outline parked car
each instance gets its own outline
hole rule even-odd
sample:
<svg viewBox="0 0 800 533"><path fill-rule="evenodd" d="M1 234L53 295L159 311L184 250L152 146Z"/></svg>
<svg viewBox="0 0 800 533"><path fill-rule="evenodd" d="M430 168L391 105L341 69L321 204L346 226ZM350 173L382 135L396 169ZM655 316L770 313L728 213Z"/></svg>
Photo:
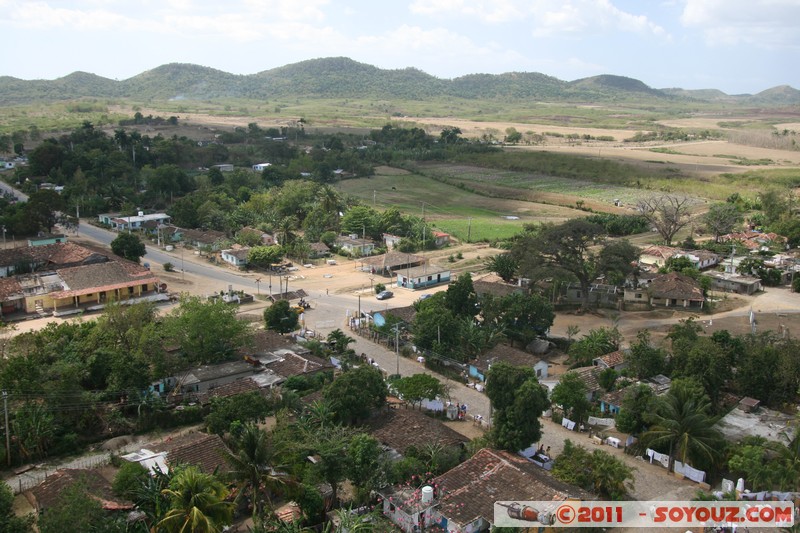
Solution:
<svg viewBox="0 0 800 533"><path fill-rule="evenodd" d="M393 292L384 290L377 294L376 298L379 300L384 300L393 297Z"/></svg>
<svg viewBox="0 0 800 533"><path fill-rule="evenodd" d="M418 299L420 302L425 300L433 296L433 294L422 294Z"/></svg>

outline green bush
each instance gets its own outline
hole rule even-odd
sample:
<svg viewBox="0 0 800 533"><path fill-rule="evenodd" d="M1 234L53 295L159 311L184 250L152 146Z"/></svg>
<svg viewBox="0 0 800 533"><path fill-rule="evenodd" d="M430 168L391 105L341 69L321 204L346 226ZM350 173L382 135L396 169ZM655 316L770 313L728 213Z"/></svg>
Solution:
<svg viewBox="0 0 800 533"><path fill-rule="evenodd" d="M173 272L174 270L174 266L171 262L167 262L163 264L163 269L167 272Z"/></svg>
<svg viewBox="0 0 800 533"><path fill-rule="evenodd" d="M112 486L115 495L134 501L138 490L149 478L149 470L136 462L124 462L115 476Z"/></svg>

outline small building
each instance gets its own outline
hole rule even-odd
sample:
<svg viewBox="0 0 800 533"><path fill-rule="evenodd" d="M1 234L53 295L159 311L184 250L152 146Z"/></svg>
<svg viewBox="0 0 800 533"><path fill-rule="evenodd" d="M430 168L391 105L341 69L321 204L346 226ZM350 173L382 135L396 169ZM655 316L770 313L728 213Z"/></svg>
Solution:
<svg viewBox="0 0 800 533"><path fill-rule="evenodd" d="M520 284L509 283L505 281L497 274L492 273L473 279L473 288L479 300L486 296L498 297L500 298L508 296L515 293L522 294L526 293L527 289Z"/></svg>
<svg viewBox="0 0 800 533"><path fill-rule="evenodd" d="M235 248L223 250L221 252L221 259L235 267L242 268L246 267L248 263L248 256L250 248L248 247L241 248Z"/></svg>
<svg viewBox="0 0 800 533"><path fill-rule="evenodd" d="M698 282L692 278L676 272L672 272L656 277L650 284L649 288L650 302L652 306L695 308L702 308L705 301L705 298Z"/></svg>
<svg viewBox="0 0 800 533"><path fill-rule="evenodd" d="M313 259L326 257L330 255L330 249L326 243L319 242L309 244L309 257Z"/></svg>
<svg viewBox="0 0 800 533"><path fill-rule="evenodd" d="M426 264L426 259L422 256L408 253L404 253L392 250L384 254L364 258L361 262L361 270L375 274L381 275L392 276L394 272L399 272L405 269L412 268Z"/></svg>
<svg viewBox="0 0 800 533"><path fill-rule="evenodd" d="M613 369L619 371L627 368L628 364L626 359L629 352L629 350L618 350L593 359L593 365L602 369Z"/></svg>
<svg viewBox="0 0 800 533"><path fill-rule="evenodd" d="M382 237L384 244L388 249L392 249L399 244L402 239L402 237L395 235L384 233Z"/></svg>
<svg viewBox="0 0 800 533"><path fill-rule="evenodd" d="M375 248L375 244L372 240L360 238L355 234L337 237L335 244L341 250L353 256L360 257L371 255Z"/></svg>
<svg viewBox="0 0 800 533"><path fill-rule="evenodd" d="M598 381L599 375L602 371L602 369L596 366L588 366L586 367L580 367L569 370L567 373L573 373L578 375L578 376L584 384L587 390L586 397L589 402L594 402L599 397L603 390Z"/></svg>
<svg viewBox="0 0 800 533"><path fill-rule="evenodd" d="M303 375L307 376L316 374L327 371L333 371L334 367L330 362L306 352L302 355L291 349L277 349L265 355L257 356L258 360L265 366L267 370L271 371L285 379L295 376Z"/></svg>
<svg viewBox="0 0 800 533"><path fill-rule="evenodd" d="M408 269L396 271L396 286L411 289L420 289L450 282L451 276L451 271L450 269L431 264Z"/></svg>
<svg viewBox="0 0 800 533"><path fill-rule="evenodd" d="M738 403L738 408L743 411L747 413L752 413L758 409L760 405L760 400L755 399L750 397L743 397Z"/></svg>
<svg viewBox="0 0 800 533"><path fill-rule="evenodd" d="M673 255L673 258L678 258L683 257L687 258L696 269L703 270L715 266L720 263L721 256L715 253L705 250L679 251Z"/></svg>
<svg viewBox="0 0 800 533"><path fill-rule="evenodd" d="M426 415L423 411L404 408L382 410L375 413L367 423L368 432L386 447L392 450L399 456L404 456L410 449L423 450L428 445L462 449L469 439L444 424L439 420Z"/></svg>
<svg viewBox="0 0 800 533"><path fill-rule="evenodd" d="M537 379L542 380L548 377L548 362L524 351L504 344L498 344L485 354L469 365L469 375L484 382L488 372L492 364L500 362L504 362L516 367L532 368L535 371Z"/></svg>
<svg viewBox="0 0 800 533"><path fill-rule="evenodd" d="M65 243L68 241L68 237L64 234L58 234L42 233L41 231L37 237L32 237L28 238L27 242L28 246L41 246L50 244Z"/></svg>
<svg viewBox="0 0 800 533"><path fill-rule="evenodd" d="M102 476L99 469L61 469L51 474L40 484L25 493L25 497L38 514L45 514L47 510L59 505L65 493L71 487L80 483L88 496L99 504L106 511L130 511L135 508L134 503L119 497L115 495L110 482Z"/></svg>
<svg viewBox="0 0 800 533"><path fill-rule="evenodd" d="M619 293L622 291L616 286L603 284L591 284L588 289L588 297L579 283L569 283L564 287L564 291L559 299L559 303L565 304L582 305L586 302L591 306L616 308L618 304Z"/></svg>
<svg viewBox="0 0 800 533"><path fill-rule="evenodd" d="M659 245L647 246L642 250L639 259L639 264L652 266L659 268L665 266L667 260L675 256L680 250L673 247Z"/></svg>
<svg viewBox="0 0 800 533"><path fill-rule="evenodd" d="M711 281L710 285L711 289L727 292L750 295L762 290L760 278L732 273L724 272L708 272L704 274L709 277Z"/></svg>
<svg viewBox="0 0 800 533"><path fill-rule="evenodd" d="M276 241L273 235L251 227L244 227L236 234L241 237L247 237L249 243L255 241L260 245L269 246L276 244Z"/></svg>
<svg viewBox="0 0 800 533"><path fill-rule="evenodd" d="M138 463L152 472L159 470L167 473L171 467L179 464L196 467L206 474L229 472L230 467L224 457L230 451L218 435L199 432L193 432L176 437L169 437L160 442L150 444L147 448L143 448L138 451L121 456L122 460Z"/></svg>
<svg viewBox="0 0 800 533"><path fill-rule="evenodd" d="M234 170L234 165L232 164L217 164L212 166L211 168L215 168L222 172L233 172Z"/></svg>
<svg viewBox="0 0 800 533"><path fill-rule="evenodd" d="M451 238L450 234L439 231L433 231L432 236L434 240L434 243L437 248L446 246L450 244Z"/></svg>
<svg viewBox="0 0 800 533"><path fill-rule="evenodd" d="M449 533L461 532L478 533L490 530L494 524L494 509L496 501L575 501L592 499L591 495L579 488L557 480L545 470L524 457L504 451L484 448L462 463L432 480L429 486L418 489L403 487L390 487L381 491L383 514L406 533L410 533L438 528Z"/></svg>
<svg viewBox="0 0 800 533"><path fill-rule="evenodd" d="M256 172L262 172L266 169L272 166L272 164L268 162L264 162L266 163L262 163L256 164L252 166L252 170Z"/></svg>
<svg viewBox="0 0 800 533"><path fill-rule="evenodd" d="M144 229L147 222L153 222L157 224L166 225L170 223L171 217L165 213L144 214L142 210L135 216L122 216L117 213L108 213L99 215L98 218L100 222L109 226L113 230L118 231L135 230Z"/></svg>
<svg viewBox="0 0 800 533"><path fill-rule="evenodd" d="M219 250L227 240L227 236L224 232L213 230L189 229L185 229L172 226L168 226L160 230L164 236L165 240L169 239L173 242L182 242L190 246L197 248L207 248L213 251Z"/></svg>
<svg viewBox="0 0 800 533"><path fill-rule="evenodd" d="M602 414L615 415L619 413L621 409L622 402L626 393L629 391L629 386L624 388L615 390L603 394L600 398L600 411Z"/></svg>
<svg viewBox="0 0 800 533"><path fill-rule="evenodd" d="M250 377L260 372L261 368L243 360L236 360L223 363L205 365L179 373L174 376L164 380L164 390L168 391L177 388L180 394L207 393L214 389L235 381Z"/></svg>

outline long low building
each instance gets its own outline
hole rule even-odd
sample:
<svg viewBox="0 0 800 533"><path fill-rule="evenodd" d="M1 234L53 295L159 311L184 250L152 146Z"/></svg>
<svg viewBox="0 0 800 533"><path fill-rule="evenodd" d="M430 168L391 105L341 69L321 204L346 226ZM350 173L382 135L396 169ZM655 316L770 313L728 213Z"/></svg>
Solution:
<svg viewBox="0 0 800 533"><path fill-rule="evenodd" d="M79 259L84 256L88 263L64 262L73 266L59 267L51 262L43 261L36 272L7 278L0 280L0 316L6 317L17 313L21 315L30 313L64 315L81 311L99 309L111 302L134 301L163 295L161 282L148 268L112 255L104 256L95 251L87 250L82 254L76 252L76 245L69 243L60 246L69 247L72 255Z"/></svg>
<svg viewBox="0 0 800 533"><path fill-rule="evenodd" d="M444 283L449 283L451 278L451 270L437 265L430 264L408 269L396 271L396 283L397 287L413 289L420 289L433 286Z"/></svg>

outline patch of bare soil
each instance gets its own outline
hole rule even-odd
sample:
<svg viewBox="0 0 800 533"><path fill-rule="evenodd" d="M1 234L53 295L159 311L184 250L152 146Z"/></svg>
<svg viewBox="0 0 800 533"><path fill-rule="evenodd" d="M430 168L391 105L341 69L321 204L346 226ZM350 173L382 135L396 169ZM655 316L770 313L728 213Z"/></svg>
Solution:
<svg viewBox="0 0 800 533"><path fill-rule="evenodd" d="M444 425L463 435L471 440L481 437L486 433L486 426L479 426L470 420L463 420L461 421L447 421L443 422Z"/></svg>

